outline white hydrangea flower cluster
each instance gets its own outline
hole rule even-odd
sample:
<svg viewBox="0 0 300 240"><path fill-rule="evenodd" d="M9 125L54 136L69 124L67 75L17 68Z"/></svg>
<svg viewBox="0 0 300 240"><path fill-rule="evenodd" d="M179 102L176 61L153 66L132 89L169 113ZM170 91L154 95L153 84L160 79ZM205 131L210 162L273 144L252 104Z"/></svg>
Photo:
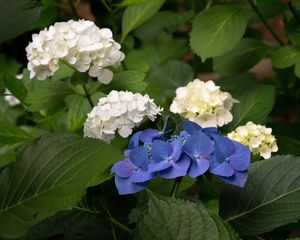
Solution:
<svg viewBox="0 0 300 240"><path fill-rule="evenodd" d="M14 96L12 94L8 89L5 89L4 94L4 99L8 104L9 105L13 107L21 104L21 102ZM22 79L23 75L24 74L19 74L15 76L17 77L16 78L20 80Z"/></svg>
<svg viewBox="0 0 300 240"><path fill-rule="evenodd" d="M112 90L106 97L100 98L98 103L88 115L88 117L84 125L84 133L85 137L97 138L108 142L114 138L116 131L124 138L128 137L132 132L133 128L140 125L143 120L147 118L154 122L156 116L163 110L159 107L158 107L148 95L142 95L138 93L135 94L127 91L118 91Z"/></svg>
<svg viewBox="0 0 300 240"><path fill-rule="evenodd" d="M233 117L230 111L234 103L237 103L238 101L232 97L230 93L221 91L219 85L217 87L213 81L209 81L205 82L198 79L196 79L189 83L184 87L177 88L176 92L176 96L172 103L170 107L170 111L174 113L178 113L184 117L199 124L200 126L205 127L213 127L222 126L232 121Z"/></svg>
<svg viewBox="0 0 300 240"><path fill-rule="evenodd" d="M265 159L267 159L271 157L272 152L277 152L278 150L276 139L272 134L272 129L264 126L262 125L252 123L254 122L249 121L245 126L240 126L230 133L228 135L229 138L245 145L249 147L253 154L258 154Z"/></svg>
<svg viewBox="0 0 300 240"><path fill-rule="evenodd" d="M92 77L97 77L101 83L107 84L112 80L113 74L107 67L112 66L114 67L119 65L124 58L124 54L120 51L121 45L114 41L112 31L106 27L101 29L95 25L92 21L82 20L77 21L71 20L67 22L58 22L51 26L32 36L33 41L26 47L27 57L29 61L28 68L32 79L35 75L39 80L43 80L52 75L58 70L60 59L75 67L78 71L83 72L89 71L89 75Z"/></svg>

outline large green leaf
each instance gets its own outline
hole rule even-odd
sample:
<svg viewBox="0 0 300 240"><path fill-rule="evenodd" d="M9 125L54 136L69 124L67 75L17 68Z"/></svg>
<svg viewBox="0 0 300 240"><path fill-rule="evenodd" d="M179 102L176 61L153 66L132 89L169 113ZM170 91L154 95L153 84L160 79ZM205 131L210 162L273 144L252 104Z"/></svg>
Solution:
<svg viewBox="0 0 300 240"><path fill-rule="evenodd" d="M249 121L253 121L255 123L264 123L268 115L272 109L274 105L275 97L275 88L272 86L264 85L250 89L244 89L244 91L239 93L241 94L236 97L240 102L234 105L232 112L233 116L233 121L229 124L228 128L232 130L241 125L245 124Z"/></svg>
<svg viewBox="0 0 300 240"><path fill-rule="evenodd" d="M228 75L233 74L245 72L259 62L266 54L268 49L266 45L260 41L253 39L249 39L245 38L240 41L234 48L225 54L219 57L213 59L214 66L214 70L224 75Z"/></svg>
<svg viewBox="0 0 300 240"><path fill-rule="evenodd" d="M159 84L162 88L170 90L175 89L181 86L183 86L187 83L193 79L193 71L191 67L187 64L186 63L175 60L165 63L167 64L161 65L155 64L151 69L151 70L147 76L147 80L155 82Z"/></svg>
<svg viewBox="0 0 300 240"><path fill-rule="evenodd" d="M224 225L223 221L218 216L211 213L203 207L194 203L182 200L164 197L158 197L150 193L149 196L150 197L147 209L140 218L138 224L138 229L139 239L144 240L159 240L163 239L174 240L214 240L239 239L229 225Z"/></svg>
<svg viewBox="0 0 300 240"><path fill-rule="evenodd" d="M38 0L0 0L0 43L4 41L14 37L30 29L34 23L38 20L40 13L40 5Z"/></svg>
<svg viewBox="0 0 300 240"><path fill-rule="evenodd" d="M36 83L32 91L29 92L25 101L29 106L28 110L32 111L36 111L44 109L48 109L56 106L64 102L64 98L69 95L72 94L72 90L65 82L59 81L54 81L46 80L48 81L36 82Z"/></svg>
<svg viewBox="0 0 300 240"><path fill-rule="evenodd" d="M220 199L220 211L223 218L227 221L240 233L246 235L254 235L267 232L277 227L285 225L289 223L296 222L300 217L300 158L288 155L286 156L278 156L252 164L249 171L249 177L244 188L230 187L229 185L225 190Z"/></svg>
<svg viewBox="0 0 300 240"><path fill-rule="evenodd" d="M243 35L246 29L248 19L252 16L252 12L247 7L235 5L225 5L223 6L216 6L212 7L208 10L201 12L196 16L194 20L190 38L190 44L192 49L200 56L203 61L210 57L214 57L219 56L225 53L231 49L236 45Z"/></svg>
<svg viewBox="0 0 300 240"><path fill-rule="evenodd" d="M129 6L130 7L127 7L123 15L122 24L122 39L123 41L129 32L130 32L142 24L147 20L154 14L156 13L165 1L166 0L153 0L151 1L147 1Z"/></svg>
<svg viewBox="0 0 300 240"><path fill-rule="evenodd" d="M105 171L112 164L123 157L120 152L114 147L95 139L85 139L73 134L60 133L42 136L40 140L23 146L19 148L16 154L16 162L1 172L0 179L0 222L6 222L0 225L0 236L9 237L17 237L23 235L30 227L43 219L52 215L62 210L68 209L76 204L84 194L87 187L90 186L91 178L95 175Z"/></svg>

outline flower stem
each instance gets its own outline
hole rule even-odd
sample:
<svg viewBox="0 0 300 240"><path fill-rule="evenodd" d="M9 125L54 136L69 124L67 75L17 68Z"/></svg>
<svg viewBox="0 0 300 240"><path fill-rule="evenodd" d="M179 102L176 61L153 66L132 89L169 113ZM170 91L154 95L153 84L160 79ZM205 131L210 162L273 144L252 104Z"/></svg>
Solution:
<svg viewBox="0 0 300 240"><path fill-rule="evenodd" d="M213 0L207 0L207 3L205 7L205 10L208 10L211 6L213 2Z"/></svg>
<svg viewBox="0 0 300 240"><path fill-rule="evenodd" d="M133 230L129 228L123 224L121 223L111 216L107 216L107 219L112 223L118 227L122 229L128 233L131 234L133 234Z"/></svg>
<svg viewBox="0 0 300 240"><path fill-rule="evenodd" d="M183 177L177 177L175 180L174 184L172 188L172 190L170 196L170 197L175 198L177 192L179 188L182 178Z"/></svg>
<svg viewBox="0 0 300 240"><path fill-rule="evenodd" d="M75 18L76 18L77 21L79 18L78 14L72 0L68 0L69 4L71 8Z"/></svg>
<svg viewBox="0 0 300 240"><path fill-rule="evenodd" d="M82 84L83 89L85 93L85 95L91 107L93 108L94 106L93 102L92 102L90 94L89 94L85 85L86 84Z"/></svg>
<svg viewBox="0 0 300 240"><path fill-rule="evenodd" d="M290 10L297 24L299 24L300 21L296 11L291 1L289 1L288 6L289 6L289 10Z"/></svg>
<svg viewBox="0 0 300 240"><path fill-rule="evenodd" d="M247 0L249 4L253 10L260 19L265 26L275 39L279 44L279 45L284 46L284 44L283 42L272 28L262 14L258 8L257 3L256 5L256 0Z"/></svg>

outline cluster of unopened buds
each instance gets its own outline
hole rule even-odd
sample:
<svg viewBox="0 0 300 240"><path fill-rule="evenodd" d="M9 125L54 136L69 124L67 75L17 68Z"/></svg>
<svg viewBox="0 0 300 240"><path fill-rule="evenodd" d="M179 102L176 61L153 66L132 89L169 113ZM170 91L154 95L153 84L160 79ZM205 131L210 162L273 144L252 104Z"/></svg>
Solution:
<svg viewBox="0 0 300 240"><path fill-rule="evenodd" d="M203 128L191 121L184 121L183 126L183 130L177 135L171 135L167 132L154 129L147 129L143 131L136 132L131 139L128 148L124 153L124 159L118 162L113 166L112 171L115 175L115 181L119 194L130 194L140 191L146 187L149 181L159 176L166 179L172 179L185 176L189 176L195 178L203 174L208 171L212 174L216 175L221 178L224 182L241 187L244 186L248 174L247 172L250 162L250 149L242 144L230 139L219 132L217 128Z"/></svg>

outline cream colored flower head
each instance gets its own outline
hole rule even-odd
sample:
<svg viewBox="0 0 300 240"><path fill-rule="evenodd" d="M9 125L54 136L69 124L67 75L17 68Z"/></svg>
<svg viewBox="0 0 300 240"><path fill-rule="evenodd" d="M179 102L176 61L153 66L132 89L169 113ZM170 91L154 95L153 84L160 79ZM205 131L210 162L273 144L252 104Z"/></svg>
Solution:
<svg viewBox="0 0 300 240"><path fill-rule="evenodd" d="M271 157L272 152L277 152L278 150L276 139L272 133L272 129L266 127L262 125L256 124L250 121L244 126L240 126L230 133L228 135L229 138L245 145L249 147L253 154L258 154L265 159L267 159Z"/></svg>
<svg viewBox="0 0 300 240"><path fill-rule="evenodd" d="M156 116L163 110L159 107L158 107L148 95L142 95L139 93L134 94L134 93L126 91L119 91L112 90L106 97L100 98L98 103L88 115L88 117L84 125L84 133L85 137L97 138L109 142L114 138L117 131L124 138L128 137L132 132L133 128L140 125L142 121L148 118L152 121L156 120Z"/></svg>
<svg viewBox="0 0 300 240"><path fill-rule="evenodd" d="M39 80L43 80L50 76L53 76L59 68L59 64L61 59L74 67L80 72L88 72L91 77L96 77L102 84L107 84L112 80L113 74L107 67L113 67L118 66L125 56L120 50L121 47L119 43L115 42L111 30L107 28L98 28L93 22L85 20L74 21L73 19L67 22L58 22L48 28L41 31L37 34L33 34L31 43L26 48L28 63L28 69L32 79L35 75Z"/></svg>
<svg viewBox="0 0 300 240"><path fill-rule="evenodd" d="M219 85L217 87L213 81L209 81L205 82L198 79L196 79L189 83L184 87L177 88L176 92L176 96L172 103L170 107L170 112L177 113L188 119L197 123L202 127L213 127L222 126L232 121L233 117L230 111L234 103L237 103L238 101L232 97L230 93L221 91Z"/></svg>

